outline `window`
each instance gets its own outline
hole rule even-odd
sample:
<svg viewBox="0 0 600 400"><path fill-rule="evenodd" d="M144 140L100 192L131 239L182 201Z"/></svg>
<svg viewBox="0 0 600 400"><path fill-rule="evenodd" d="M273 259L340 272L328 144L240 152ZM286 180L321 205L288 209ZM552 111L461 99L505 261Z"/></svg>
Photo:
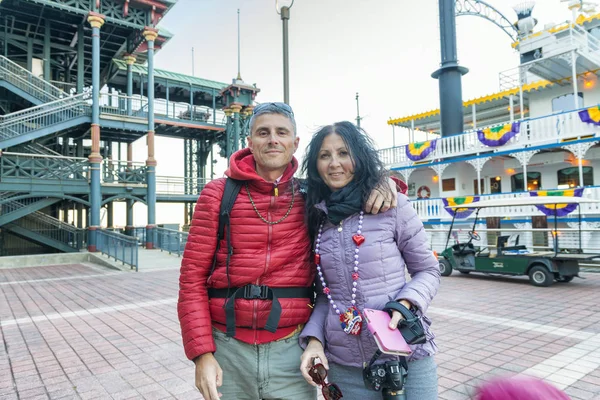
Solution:
<svg viewBox="0 0 600 400"><path fill-rule="evenodd" d="M452 191L456 190L455 185L455 178L449 178L447 179L443 179L442 182L442 190L445 191Z"/></svg>
<svg viewBox="0 0 600 400"><path fill-rule="evenodd" d="M570 187L575 187L580 186L579 177L579 167L569 167L557 171L558 185L567 185ZM593 186L593 167L583 167L583 186Z"/></svg>
<svg viewBox="0 0 600 400"><path fill-rule="evenodd" d="M475 179L473 185L474 187L473 192L475 195L479 195L485 192L484 179L480 179L480 181L481 189L482 193L479 193L479 189L477 179Z"/></svg>
<svg viewBox="0 0 600 400"><path fill-rule="evenodd" d="M490 178L490 193L493 194L498 193L502 193L502 189L501 178L500 176L498 176Z"/></svg>
<svg viewBox="0 0 600 400"><path fill-rule="evenodd" d="M527 172L527 191L534 191L538 190L542 188L542 184L541 173L537 172ZM523 182L523 173L519 173L511 176L511 183L513 192L517 192L524 191Z"/></svg>
<svg viewBox="0 0 600 400"><path fill-rule="evenodd" d="M557 97L552 100L552 112L560 112L567 111L575 109L573 97L574 97L573 93ZM578 100L578 104L579 104L577 108L583 108L583 95L581 91L578 94L579 99Z"/></svg>

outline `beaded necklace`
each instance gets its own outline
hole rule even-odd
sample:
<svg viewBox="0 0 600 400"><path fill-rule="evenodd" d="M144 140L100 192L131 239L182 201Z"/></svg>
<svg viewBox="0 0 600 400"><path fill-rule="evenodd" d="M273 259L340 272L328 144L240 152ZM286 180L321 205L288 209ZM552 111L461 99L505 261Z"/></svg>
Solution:
<svg viewBox="0 0 600 400"><path fill-rule="evenodd" d="M356 232L352 237L356 247L354 251L354 261L353 265L351 296L352 297L351 304L345 311L341 311L332 297L330 288L327 285L324 278L321 263L320 248L322 233L324 222L320 224L315 246L315 262L320 281L323 287L323 292L327 297L333 309L340 317L340 321L342 328L346 334L359 335L361 331L363 318L360 312L356 306L356 301L359 277L359 248L366 239L362 234L362 226L364 214L362 210L359 214L358 228ZM337 229L339 233L343 231L343 221L341 221Z"/></svg>

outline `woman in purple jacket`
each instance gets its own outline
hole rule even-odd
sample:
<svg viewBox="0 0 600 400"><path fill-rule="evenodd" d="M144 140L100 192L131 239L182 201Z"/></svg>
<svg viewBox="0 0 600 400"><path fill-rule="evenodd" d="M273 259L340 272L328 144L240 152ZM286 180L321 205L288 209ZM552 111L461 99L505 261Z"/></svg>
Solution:
<svg viewBox="0 0 600 400"><path fill-rule="evenodd" d="M407 400L422 400L437 399L437 366L432 356L438 351L429 328L430 322L425 313L440 285L440 274L437 260L428 246L428 240L421 221L406 197L399 193L397 207L376 215L365 214L361 208L367 196L386 172L369 137L350 122L339 122L317 131L308 147L302 170L307 174L307 206L308 227L314 242L315 262L317 266L317 298L314 310L300 337L300 343L305 349L301 359L301 371L308 382L317 385L310 374L315 358L319 358L326 369L329 382L336 384L343 393L344 398L365 400L382 398L382 394L366 387L363 381L363 364L368 363L378 348L361 315L363 308L382 309L390 301L397 301L420 316L426 331L427 340L424 344L411 346L412 353L408 360L408 373L404 387ZM402 315L394 310L389 329L395 329ZM375 364L398 358L384 354ZM407 282L406 269L412 278Z"/></svg>

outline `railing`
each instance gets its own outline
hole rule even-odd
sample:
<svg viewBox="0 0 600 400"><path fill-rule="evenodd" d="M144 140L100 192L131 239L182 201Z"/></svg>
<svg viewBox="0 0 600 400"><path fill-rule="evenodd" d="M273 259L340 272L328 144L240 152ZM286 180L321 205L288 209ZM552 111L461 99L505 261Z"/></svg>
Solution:
<svg viewBox="0 0 600 400"><path fill-rule="evenodd" d="M566 140L574 140L586 137L600 137L600 131L594 125L582 122L579 116L578 112L586 108L541 117L522 120L520 126L520 133L511 139L503 147L489 147L480 142L478 138L477 130L470 130L461 134L437 139L436 150L423 160L443 159L449 157L464 156L499 150L504 151L553 144L558 144ZM412 161L406 156L406 144L396 147L379 150L380 157L387 166L399 167L412 165ZM494 127L507 124L507 122L490 126Z"/></svg>
<svg viewBox="0 0 600 400"><path fill-rule="evenodd" d="M104 114L122 116L137 117L147 119L147 114L146 110L147 108L148 102L147 98L143 98L139 96L127 96L114 93L100 93L99 101L100 109L100 113ZM128 111L128 104L131 103L131 112ZM91 99L89 103L91 106Z"/></svg>
<svg viewBox="0 0 600 400"><path fill-rule="evenodd" d="M144 163L113 160L103 160L102 169L102 173L103 183L108 184L142 184L146 183L146 177L147 167Z"/></svg>
<svg viewBox="0 0 600 400"><path fill-rule="evenodd" d="M164 228L157 227L154 231L155 233L155 247L159 248L163 251L168 251L169 254L175 253L180 257L183 253L188 237L188 233Z"/></svg>
<svg viewBox="0 0 600 400"><path fill-rule="evenodd" d="M17 87L44 102L49 102L67 96L65 92L48 82L34 75L26 69L11 61L7 58L3 56L0 56L0 77L8 81Z"/></svg>
<svg viewBox="0 0 600 400"><path fill-rule="evenodd" d="M476 227L476 232L480 237L480 241L473 241L473 244L481 248L496 249L498 236L510 236L514 238L519 235L519 245L525 245L529 251L554 251L554 235L558 236L558 252L574 252L581 249L583 253L600 254L600 229L586 228L558 228L555 232L554 228L534 228L526 229L504 228L497 229L480 227ZM439 253L445 249L449 229L436 229L426 228L425 231L429 234L431 248ZM468 231L472 229L454 226L448 246L469 241ZM600 262L597 258L595 262Z"/></svg>
<svg viewBox="0 0 600 400"><path fill-rule="evenodd" d="M90 95L85 93L79 95L58 100L38 106L2 116L0 119L0 140L7 139L23 135L36 130L70 120L82 116L91 115L91 107L84 100Z"/></svg>
<svg viewBox="0 0 600 400"><path fill-rule="evenodd" d="M419 199L411 201L412 204L420 218L424 220L433 219L452 219L451 215L445 210L443 202L440 197L435 199ZM483 218L487 217L506 216L517 217L521 216L544 215L534 206L506 206L504 207L497 207L481 209L479 216ZM530 192L514 192L512 193L505 193L485 195L480 195L487 200L508 199L515 198L530 197ZM600 214L600 203L585 203L579 205L582 214ZM600 200L600 187L585 187L583 198ZM560 190L558 189L544 189L547 190Z"/></svg>
<svg viewBox="0 0 600 400"><path fill-rule="evenodd" d="M138 272L138 243L137 239L119 233L113 232L103 229L96 229L96 247L98 251L115 259L115 261L121 261L124 265L128 264Z"/></svg>
<svg viewBox="0 0 600 400"><path fill-rule="evenodd" d="M77 88L77 84L73 83L66 82L60 81L50 80L49 83L67 94L72 94L76 93Z"/></svg>
<svg viewBox="0 0 600 400"><path fill-rule="evenodd" d="M14 200L10 200L9 195L5 198L0 198L0 215L7 215L12 213L36 203L44 198L43 197L27 198L16 201Z"/></svg>
<svg viewBox="0 0 600 400"><path fill-rule="evenodd" d="M211 179L195 178L190 178L166 176L157 176L157 193L164 194L176 194L195 195L199 194L204 187Z"/></svg>
<svg viewBox="0 0 600 400"><path fill-rule="evenodd" d="M80 229L67 223L61 221L41 212L35 212L13 222L14 224L33 232L37 233L49 238L65 244L74 249L79 250L85 247L87 237L87 233L85 229Z"/></svg>
<svg viewBox="0 0 600 400"><path fill-rule="evenodd" d="M87 158L68 157L45 155L4 152L0 157L0 175L4 178L50 179L55 180L88 180L89 163Z"/></svg>
<svg viewBox="0 0 600 400"><path fill-rule="evenodd" d="M204 106L191 106L187 103L175 102L168 102L164 99L155 99L154 104L154 113L156 119L167 119L200 122L210 124L225 124L226 118L225 113L221 110L214 110L210 107ZM113 115L128 117L135 117L147 119L148 113L148 98L137 95L130 96L114 93L100 93L100 114Z"/></svg>

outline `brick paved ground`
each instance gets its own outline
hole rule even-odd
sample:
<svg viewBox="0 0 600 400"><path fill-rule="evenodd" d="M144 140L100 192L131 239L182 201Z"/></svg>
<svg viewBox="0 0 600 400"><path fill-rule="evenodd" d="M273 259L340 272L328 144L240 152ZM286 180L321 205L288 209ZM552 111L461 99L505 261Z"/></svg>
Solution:
<svg viewBox="0 0 600 400"><path fill-rule="evenodd" d="M176 312L178 269L173 267L136 273L110 270L85 264L0 270L0 399L174 399L200 399L193 385L193 368L183 355ZM532 287L525 279L454 275L442 279L442 287L430 310L441 351L438 357L441 399L468 399L477 384L495 375L522 373L541 376L561 387L574 399L600 399L600 274L584 273L587 279L545 288Z"/></svg>

